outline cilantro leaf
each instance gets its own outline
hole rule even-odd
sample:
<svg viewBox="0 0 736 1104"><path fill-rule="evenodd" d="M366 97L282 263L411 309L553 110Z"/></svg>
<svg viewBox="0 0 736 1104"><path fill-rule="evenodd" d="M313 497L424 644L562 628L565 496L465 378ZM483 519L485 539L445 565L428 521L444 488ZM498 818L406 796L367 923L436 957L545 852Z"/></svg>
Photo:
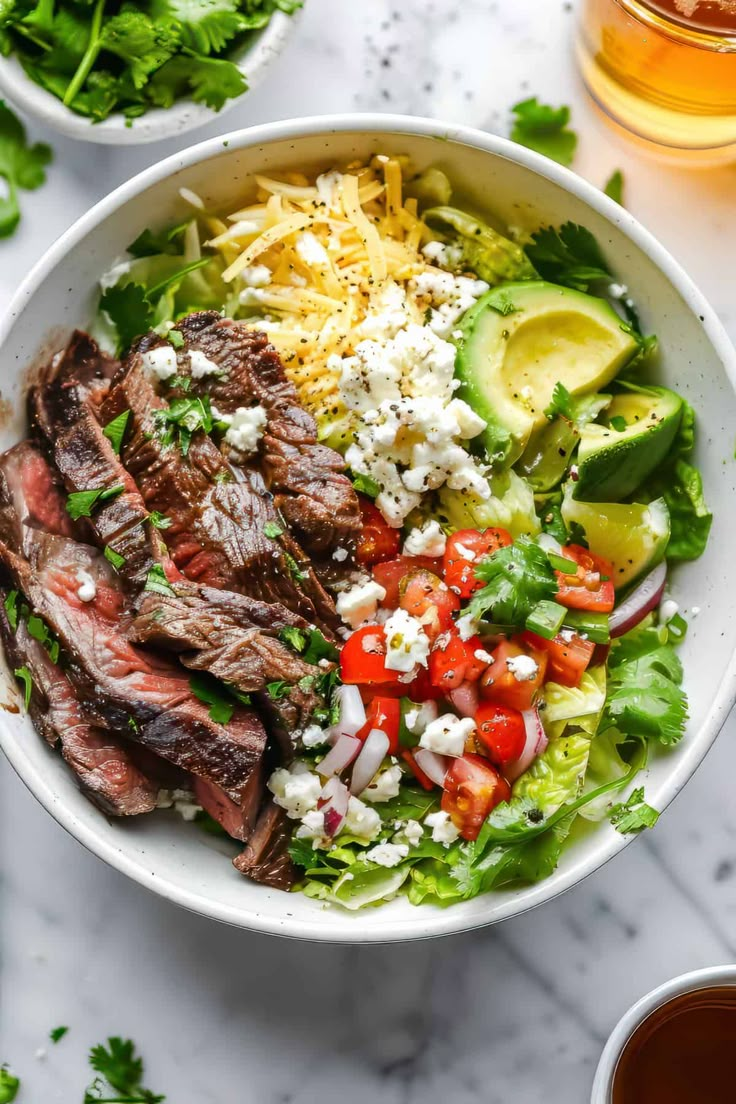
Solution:
<svg viewBox="0 0 736 1104"><path fill-rule="evenodd" d="M570 120L570 108L566 106L556 108L539 103L535 96L516 104L511 108L514 118L510 136L513 141L544 155L566 166L570 166L573 160L577 144L577 134L567 127Z"/></svg>
<svg viewBox="0 0 736 1104"><path fill-rule="evenodd" d="M109 488L103 488L69 493L67 498L66 509L72 519L77 520L82 517L90 517L94 508L102 503L114 499L124 491L124 485L120 484Z"/></svg>
<svg viewBox="0 0 736 1104"><path fill-rule="evenodd" d="M610 280L611 275L596 239L586 228L568 221L558 229L544 228L532 235L532 242L526 246L525 252L542 279L586 292L591 284L601 280Z"/></svg>
<svg viewBox="0 0 736 1104"><path fill-rule="evenodd" d="M296 583L302 583L307 577L307 573L301 569L295 558L288 552L284 551L283 554L285 562L290 574Z"/></svg>
<svg viewBox="0 0 736 1104"><path fill-rule="evenodd" d="M370 476L358 473L352 476L352 485L357 493L361 493L371 498L375 498L380 494L381 490L380 484Z"/></svg>
<svg viewBox="0 0 736 1104"><path fill-rule="evenodd" d="M134 89L140 89L145 85L150 75L172 56L179 46L179 35L171 22L163 19L152 20L149 16L138 10L126 7L106 21L100 36L100 46L123 60L128 66Z"/></svg>
<svg viewBox="0 0 736 1104"><path fill-rule="evenodd" d="M11 590L7 595L4 601L4 607L8 621L13 631L17 631L18 621L18 609L17 605L19 596L19 590Z"/></svg>
<svg viewBox="0 0 736 1104"><path fill-rule="evenodd" d="M152 7L155 20L168 19L176 22L182 41L187 48L200 54L208 54L220 52L233 37L246 27L246 21L238 8L237 0L154 0Z"/></svg>
<svg viewBox="0 0 736 1104"><path fill-rule="evenodd" d="M195 102L203 103L215 110L220 110L227 99L237 97L247 90L248 85L244 76L234 63L225 59L219 59L193 54L189 56L176 55L164 64L151 78L147 90L150 100L159 107L168 108L180 97L189 94Z"/></svg>
<svg viewBox="0 0 736 1104"><path fill-rule="evenodd" d="M657 741L668 746L676 743L683 737L687 713L687 703L682 687L683 668L673 646L661 643L656 630L646 627L632 630L614 642L609 656L608 691L603 719L627 736Z"/></svg>
<svg viewBox="0 0 736 1104"><path fill-rule="evenodd" d="M102 1092L112 1090L119 1094L116 1100L121 1098L129 1104L161 1104L166 1098L162 1095L158 1095L143 1087L141 1083L143 1076L143 1061L136 1053L132 1041L110 1036L107 1040L107 1046L101 1044L92 1048L89 1057L89 1062L92 1069L102 1075L103 1080L97 1077L85 1092L84 1104L92 1104L103 1101Z"/></svg>
<svg viewBox="0 0 736 1104"><path fill-rule="evenodd" d="M193 435L199 431L209 433L215 428L216 420L213 414L209 397L206 395L201 397L181 397L173 399L169 406L154 411L153 418L157 434L164 445L168 446L176 443L184 456L187 456Z"/></svg>
<svg viewBox="0 0 736 1104"><path fill-rule="evenodd" d="M69 1031L69 1026L58 1026L50 1031L49 1036L50 1040L55 1044L59 1042Z"/></svg>
<svg viewBox="0 0 736 1104"><path fill-rule="evenodd" d="M125 557L118 553L107 544L104 548L103 553L106 560L117 570L121 568L126 562Z"/></svg>
<svg viewBox="0 0 736 1104"><path fill-rule="evenodd" d="M185 342L183 334L178 329L170 329L167 335L168 340L173 347L178 349L183 347Z"/></svg>
<svg viewBox="0 0 736 1104"><path fill-rule="evenodd" d="M317 665L323 659L336 662L339 657L339 652L335 645L326 639L321 631L316 628L301 629L293 626L286 626L279 633L279 638L300 654L306 663Z"/></svg>
<svg viewBox="0 0 736 1104"><path fill-rule="evenodd" d="M52 152L48 144L38 143L32 146L27 145L25 127L4 102L0 99L0 175L7 182L7 195L0 200L0 238L8 237L14 232L20 219L20 210L18 198L18 189L35 190L45 182L45 166L51 161Z"/></svg>
<svg viewBox="0 0 736 1104"><path fill-rule="evenodd" d="M263 525L263 532L266 537L270 539L276 539L284 534L284 528L275 522L269 521Z"/></svg>
<svg viewBox="0 0 736 1104"><path fill-rule="evenodd" d="M156 510L149 512L148 519L149 522L155 529L162 530L168 529L172 524L172 519Z"/></svg>
<svg viewBox="0 0 736 1104"><path fill-rule="evenodd" d="M265 688L270 697L274 700L280 700L287 696L291 689L291 685L287 682L283 680L274 680L266 684Z"/></svg>
<svg viewBox="0 0 736 1104"><path fill-rule="evenodd" d="M307 636L305 631L295 626L285 626L279 633L279 639L290 646L293 650L300 654L304 651L307 641Z"/></svg>
<svg viewBox="0 0 736 1104"><path fill-rule="evenodd" d="M191 675L189 681L190 688L195 697L209 706L209 716L216 723L225 725L230 721L237 705L231 697L226 685L213 676L205 672L196 672Z"/></svg>
<svg viewBox="0 0 736 1104"><path fill-rule="evenodd" d="M131 413L131 410L126 410L108 423L103 430L103 435L109 440L116 455L120 454L122 443Z"/></svg>
<svg viewBox="0 0 736 1104"><path fill-rule="evenodd" d="M24 665L13 670L13 675L23 684L24 690L24 703L26 710L29 708L33 686L33 682L32 675L28 667Z"/></svg>
<svg viewBox="0 0 736 1104"><path fill-rule="evenodd" d="M36 614L32 614L24 604L21 610L21 614L26 620L26 625L29 635L43 645L53 663L57 663L60 650L60 644L43 619Z"/></svg>
<svg viewBox="0 0 736 1104"><path fill-rule="evenodd" d="M11 1104L16 1098L21 1083L19 1078L10 1073L7 1067L3 1065L0 1068L0 1104Z"/></svg>
<svg viewBox="0 0 736 1104"><path fill-rule="evenodd" d="M181 237L192 220L188 219L184 222L160 231L153 231L147 227L127 248L127 252L137 258L162 254L179 255L182 251Z"/></svg>
<svg viewBox="0 0 736 1104"><path fill-rule="evenodd" d="M142 285L133 282L117 284L105 289L100 300L100 309L106 313L117 330L120 349L127 349L136 337L150 329L154 319L154 309L147 297L146 290Z"/></svg>
<svg viewBox="0 0 736 1104"><path fill-rule="evenodd" d="M619 204L623 206L623 198L624 178L621 170L615 170L608 179L603 189L605 194Z"/></svg>
<svg viewBox="0 0 736 1104"><path fill-rule="evenodd" d="M173 589L167 578L163 568L161 564L154 564L150 569L147 576L144 590L150 592L162 594L168 596L174 594Z"/></svg>
<svg viewBox="0 0 736 1104"><path fill-rule="evenodd" d="M550 420L559 415L565 417L572 422L574 416L572 396L568 390L562 382L558 381L555 385L553 390L551 402L544 411L545 416Z"/></svg>
<svg viewBox="0 0 736 1104"><path fill-rule="evenodd" d="M658 811L644 801L644 788L640 787L633 791L625 802L614 805L610 811L609 818L612 825L623 834L637 832L643 829L654 827L660 815Z"/></svg>
<svg viewBox="0 0 736 1104"><path fill-rule="evenodd" d="M500 549L480 561L476 566L476 577L487 585L475 593L469 605L469 611L473 618L479 619L487 615L496 624L509 627L523 627L533 607L541 600L553 598L557 591L557 582L546 553L535 543L523 534L513 544Z"/></svg>

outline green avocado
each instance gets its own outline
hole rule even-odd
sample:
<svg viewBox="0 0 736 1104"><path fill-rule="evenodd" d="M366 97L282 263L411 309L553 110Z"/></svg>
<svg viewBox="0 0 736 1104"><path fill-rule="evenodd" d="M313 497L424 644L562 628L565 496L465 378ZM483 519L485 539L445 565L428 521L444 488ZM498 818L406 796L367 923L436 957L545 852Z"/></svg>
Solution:
<svg viewBox="0 0 736 1104"><path fill-rule="evenodd" d="M456 250L459 264L470 269L481 279L494 286L502 282L535 279L537 274L521 246L507 238L479 219L461 210L448 206L438 206L425 211L422 217L426 224Z"/></svg>
<svg viewBox="0 0 736 1104"><path fill-rule="evenodd" d="M455 371L462 384L458 393L489 423L483 439L489 453L512 463L522 454L534 429L544 425L555 385L560 381L573 396L596 391L605 386L638 350L637 342L611 306L602 299L542 281L505 284L484 294L463 319Z"/></svg>
<svg viewBox="0 0 736 1104"><path fill-rule="evenodd" d="M605 424L589 424L582 429L577 457L578 477L573 489L573 498L594 502L617 502L631 495L663 460L668 452L680 425L683 405L679 395L662 387L637 387L630 385L626 392L616 395L605 412Z"/></svg>

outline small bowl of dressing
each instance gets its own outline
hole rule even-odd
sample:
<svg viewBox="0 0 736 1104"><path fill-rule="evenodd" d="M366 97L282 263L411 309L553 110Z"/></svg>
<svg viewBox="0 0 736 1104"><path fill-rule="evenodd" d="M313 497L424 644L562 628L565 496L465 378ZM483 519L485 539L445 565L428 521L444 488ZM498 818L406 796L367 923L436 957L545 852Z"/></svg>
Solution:
<svg viewBox="0 0 736 1104"><path fill-rule="evenodd" d="M601 1057L592 1088L591 1104L727 1104L736 1098L736 966L729 965L703 969L676 977L649 993L630 1008L613 1030Z"/></svg>

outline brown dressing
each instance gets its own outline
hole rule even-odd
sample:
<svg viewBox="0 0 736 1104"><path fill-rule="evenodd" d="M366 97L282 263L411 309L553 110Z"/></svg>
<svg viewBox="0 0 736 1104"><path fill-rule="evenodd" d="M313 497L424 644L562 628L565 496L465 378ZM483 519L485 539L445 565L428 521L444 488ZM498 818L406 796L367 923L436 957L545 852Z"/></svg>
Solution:
<svg viewBox="0 0 736 1104"><path fill-rule="evenodd" d="M736 987L713 987L685 994L675 998L657 1010L637 1028L624 1047L614 1074L612 1104L732 1104L736 1099Z"/></svg>

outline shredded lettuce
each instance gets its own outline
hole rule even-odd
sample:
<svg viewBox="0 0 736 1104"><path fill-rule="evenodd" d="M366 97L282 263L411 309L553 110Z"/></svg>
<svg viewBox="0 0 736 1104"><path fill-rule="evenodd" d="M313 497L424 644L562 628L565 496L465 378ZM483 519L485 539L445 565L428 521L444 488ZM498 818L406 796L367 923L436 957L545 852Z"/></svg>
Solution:
<svg viewBox="0 0 736 1104"><path fill-rule="evenodd" d="M511 469L494 477L491 483L492 496L485 500L470 492L452 490L445 486L438 493L435 515L451 530L470 528L484 529L498 526L509 531L514 538L524 535L535 536L540 530L540 523L535 510L534 493L531 485Z"/></svg>

